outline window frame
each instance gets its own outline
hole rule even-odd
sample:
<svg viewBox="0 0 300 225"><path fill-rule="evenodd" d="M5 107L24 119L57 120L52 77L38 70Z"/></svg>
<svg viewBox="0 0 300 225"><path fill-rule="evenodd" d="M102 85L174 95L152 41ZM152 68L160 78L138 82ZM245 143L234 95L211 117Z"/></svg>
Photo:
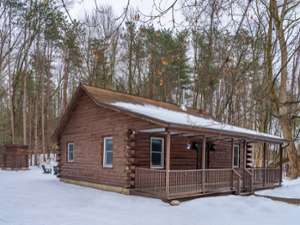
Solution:
<svg viewBox="0 0 300 225"><path fill-rule="evenodd" d="M151 137L150 140L150 168L157 169L163 169L164 167L165 156L164 154L165 148L164 144L165 142L164 137ZM160 152L161 156L161 160L160 165L153 165L152 160L152 152L153 154L152 147L152 140L156 140L154 139L159 140L163 141L162 142L161 147L162 145L162 151ZM158 153L157 151L156 153Z"/></svg>
<svg viewBox="0 0 300 225"><path fill-rule="evenodd" d="M240 168L240 145L238 144L234 144L233 149L233 168ZM238 151L236 152L238 152L237 165L235 165L235 152L236 154L235 150L237 146L238 147Z"/></svg>
<svg viewBox="0 0 300 225"><path fill-rule="evenodd" d="M75 146L73 142L68 142L67 145L67 162L74 162L74 146ZM72 152L73 150L72 155L73 156L72 160L70 160L69 155L70 150L69 147L71 144L73 147Z"/></svg>
<svg viewBox="0 0 300 225"><path fill-rule="evenodd" d="M113 168L113 137L111 136L106 136L108 137L103 137L103 157L102 164L103 168ZM106 155L107 151L106 146L106 142L107 140L111 140L112 142L112 147L111 152L112 156L112 160L111 164L108 164L106 161Z"/></svg>

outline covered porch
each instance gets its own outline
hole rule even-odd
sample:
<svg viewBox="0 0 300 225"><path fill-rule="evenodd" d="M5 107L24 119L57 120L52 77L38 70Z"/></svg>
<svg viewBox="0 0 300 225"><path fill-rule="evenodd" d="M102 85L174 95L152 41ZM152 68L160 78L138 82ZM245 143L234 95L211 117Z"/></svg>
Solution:
<svg viewBox="0 0 300 225"><path fill-rule="evenodd" d="M156 128L134 131L130 131L130 135L131 148L135 149L134 164L134 173L131 174L132 180L132 193L142 195L150 196L168 200L173 199L222 194L250 194L259 189L269 188L280 186L282 181L282 164L283 142L282 140L264 137L241 135L208 131L203 130L185 129ZM151 153L147 152L151 145L151 137L159 137L163 139L163 166L154 168L151 163ZM261 145L262 155L262 162L260 168L253 163L254 145ZM278 153L278 162L270 164L266 153L269 148ZM190 148L195 145L199 148L195 150ZM149 159L144 155L149 154Z"/></svg>

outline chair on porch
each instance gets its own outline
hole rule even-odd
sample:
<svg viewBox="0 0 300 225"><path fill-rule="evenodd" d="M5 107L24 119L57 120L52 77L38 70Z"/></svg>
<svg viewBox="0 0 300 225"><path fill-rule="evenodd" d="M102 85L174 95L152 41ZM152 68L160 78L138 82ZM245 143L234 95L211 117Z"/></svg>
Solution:
<svg viewBox="0 0 300 225"><path fill-rule="evenodd" d="M52 169L51 168L47 168L45 167L47 166L43 165L41 166L44 174L51 174L52 173Z"/></svg>

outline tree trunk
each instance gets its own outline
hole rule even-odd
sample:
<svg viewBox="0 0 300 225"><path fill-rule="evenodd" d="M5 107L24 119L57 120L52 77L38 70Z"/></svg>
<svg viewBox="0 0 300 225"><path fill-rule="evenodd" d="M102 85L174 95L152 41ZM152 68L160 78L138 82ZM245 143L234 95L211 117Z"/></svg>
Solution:
<svg viewBox="0 0 300 225"><path fill-rule="evenodd" d="M65 111L67 107L67 102L68 104L67 100L68 96L67 95L68 88L69 76L69 62L68 58L66 54L67 54L69 53L65 52L64 68L63 83L63 99L62 103L63 101L62 113L65 112ZM67 51L69 50L64 50Z"/></svg>
<svg viewBox="0 0 300 225"><path fill-rule="evenodd" d="M45 75L45 70L42 70L41 73L41 126L42 144L42 148L43 160L45 161L46 146L45 133ZM44 44L43 59L43 65L47 64L46 63L45 61L46 55L46 43Z"/></svg>
<svg viewBox="0 0 300 225"><path fill-rule="evenodd" d="M279 115L279 120L283 133L284 138L291 141L287 148L287 150L289 161L289 174L288 174L291 178L295 178L300 175L297 157L297 152L295 144L292 140L293 140L293 132L292 134L293 127L292 127L289 109L287 103L286 105L288 99L287 94L287 90L288 68L287 69L288 61L288 52L283 25L283 18L279 17L278 7L276 1L270 1L270 6L271 14L274 19L274 23L276 28L276 33L279 43L280 50L281 56L281 70L280 77L279 98L278 97L279 105L278 113ZM282 13L283 16L286 13Z"/></svg>
<svg viewBox="0 0 300 225"><path fill-rule="evenodd" d="M27 76L26 72L24 72L24 76L23 80L24 78L23 85L23 104L22 108L23 116L23 144L26 145L27 145L27 109L26 111L27 105Z"/></svg>

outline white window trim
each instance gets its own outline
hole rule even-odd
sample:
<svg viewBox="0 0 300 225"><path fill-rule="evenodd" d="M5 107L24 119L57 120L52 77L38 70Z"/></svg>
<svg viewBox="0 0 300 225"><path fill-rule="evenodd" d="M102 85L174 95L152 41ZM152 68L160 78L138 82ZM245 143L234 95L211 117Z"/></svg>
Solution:
<svg viewBox="0 0 300 225"><path fill-rule="evenodd" d="M73 162L74 160L74 143L71 142L67 144L67 162ZM73 145L73 158L71 161L69 158L69 146L72 145Z"/></svg>
<svg viewBox="0 0 300 225"><path fill-rule="evenodd" d="M106 141L109 140L113 140L113 138L111 137L104 137L103 140L103 167L106 168L112 168L113 166L113 161L112 164L107 164L106 161ZM113 154L113 148L112 150L112 156Z"/></svg>
<svg viewBox="0 0 300 225"><path fill-rule="evenodd" d="M164 138L162 137L151 137L150 140L150 168L159 169L163 169L164 167ZM152 165L152 141L153 139L157 139L162 141L162 149L161 156L162 154L161 161L161 165L157 166L158 165Z"/></svg>
<svg viewBox="0 0 300 225"><path fill-rule="evenodd" d="M239 168L240 166L240 145L238 144L234 144L233 155L233 168ZM234 161L235 155L235 148L238 147L238 165L235 165L235 159Z"/></svg>

